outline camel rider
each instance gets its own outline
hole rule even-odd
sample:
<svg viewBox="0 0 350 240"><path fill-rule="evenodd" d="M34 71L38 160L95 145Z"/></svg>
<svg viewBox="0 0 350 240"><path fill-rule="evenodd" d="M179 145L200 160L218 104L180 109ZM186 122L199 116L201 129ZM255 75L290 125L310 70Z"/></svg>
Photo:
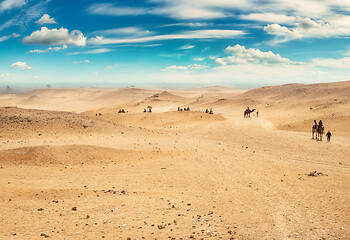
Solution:
<svg viewBox="0 0 350 240"><path fill-rule="evenodd" d="M316 120L314 120L313 128L316 129L317 129L318 125Z"/></svg>
<svg viewBox="0 0 350 240"><path fill-rule="evenodd" d="M323 126L322 120L319 121L319 126Z"/></svg>

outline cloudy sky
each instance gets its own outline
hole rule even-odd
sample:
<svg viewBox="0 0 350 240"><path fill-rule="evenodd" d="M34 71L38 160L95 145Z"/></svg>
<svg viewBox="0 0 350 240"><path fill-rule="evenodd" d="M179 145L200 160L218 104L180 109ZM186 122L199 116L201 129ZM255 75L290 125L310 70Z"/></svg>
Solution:
<svg viewBox="0 0 350 240"><path fill-rule="evenodd" d="M303 83L326 82L350 80L350 0L344 0L162 0L128 0L102 1L78 0L74 1L56 0L0 0L0 86L26 86L39 87L48 84L57 87L120 87L124 86L169 87L199 87L209 85L224 85L232 87L248 89L265 85L276 85L288 83Z"/></svg>

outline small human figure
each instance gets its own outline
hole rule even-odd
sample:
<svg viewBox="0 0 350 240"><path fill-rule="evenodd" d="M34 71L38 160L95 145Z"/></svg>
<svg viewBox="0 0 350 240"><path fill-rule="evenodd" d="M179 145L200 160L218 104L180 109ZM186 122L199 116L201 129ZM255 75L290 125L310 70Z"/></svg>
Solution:
<svg viewBox="0 0 350 240"><path fill-rule="evenodd" d="M101 114L103 113L99 113L99 116L103 115Z"/></svg>
<svg viewBox="0 0 350 240"><path fill-rule="evenodd" d="M330 131L329 130L326 134L327 138L327 142L330 142L330 139L332 135Z"/></svg>
<svg viewBox="0 0 350 240"><path fill-rule="evenodd" d="M314 120L314 124L313 125L314 129L317 129L318 124L316 120Z"/></svg>
<svg viewBox="0 0 350 240"><path fill-rule="evenodd" d="M249 105L247 108L248 111L250 111Z"/></svg>
<svg viewBox="0 0 350 240"><path fill-rule="evenodd" d="M258 118L259 112L258 110L256 113Z"/></svg>
<svg viewBox="0 0 350 240"><path fill-rule="evenodd" d="M151 109L152 108L149 108L149 112L152 112Z"/></svg>
<svg viewBox="0 0 350 240"><path fill-rule="evenodd" d="M190 111L190 107L187 107L187 111Z"/></svg>
<svg viewBox="0 0 350 240"><path fill-rule="evenodd" d="M205 113L209 113L208 108L207 110L206 108Z"/></svg>
<svg viewBox="0 0 350 240"><path fill-rule="evenodd" d="M145 108L143 112L146 112L146 110Z"/></svg>
<svg viewBox="0 0 350 240"><path fill-rule="evenodd" d="M213 114L213 111L211 107L209 113L209 114Z"/></svg>
<svg viewBox="0 0 350 240"><path fill-rule="evenodd" d="M98 116L97 112L96 115L97 116Z"/></svg>
<svg viewBox="0 0 350 240"><path fill-rule="evenodd" d="M177 111L180 111L180 107L178 107Z"/></svg>
<svg viewBox="0 0 350 240"><path fill-rule="evenodd" d="M323 126L322 120L320 120L318 126Z"/></svg>

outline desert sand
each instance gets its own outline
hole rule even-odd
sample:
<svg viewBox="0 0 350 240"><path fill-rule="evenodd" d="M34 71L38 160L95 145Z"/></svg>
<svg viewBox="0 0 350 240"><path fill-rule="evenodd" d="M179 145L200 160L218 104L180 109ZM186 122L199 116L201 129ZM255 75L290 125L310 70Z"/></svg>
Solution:
<svg viewBox="0 0 350 240"><path fill-rule="evenodd" d="M248 239L350 239L350 82L334 83L305 85L293 84L242 91L221 87L211 87L189 91L130 88L113 90L95 89L42 89L23 94L0 95L0 213L0 239ZM329 129L333 135L330 142L311 140L311 128L314 119L323 121L326 133ZM243 118L243 112L247 106L259 112L259 117L254 111L249 118ZM179 106L192 108L189 112L177 112ZM152 113L142 113L149 104L153 107ZM204 113L205 108L213 108L214 115ZM128 113L118 114L118 109L125 109Z"/></svg>

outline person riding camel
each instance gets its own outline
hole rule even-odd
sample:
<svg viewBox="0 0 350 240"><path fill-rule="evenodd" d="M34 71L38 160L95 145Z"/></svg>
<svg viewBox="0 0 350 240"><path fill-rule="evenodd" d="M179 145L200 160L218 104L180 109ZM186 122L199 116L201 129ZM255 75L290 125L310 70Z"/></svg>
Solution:
<svg viewBox="0 0 350 240"><path fill-rule="evenodd" d="M318 125L317 121L315 119L314 121L313 128L316 129L317 129Z"/></svg>
<svg viewBox="0 0 350 240"><path fill-rule="evenodd" d="M322 120L320 120L318 126L323 126Z"/></svg>

